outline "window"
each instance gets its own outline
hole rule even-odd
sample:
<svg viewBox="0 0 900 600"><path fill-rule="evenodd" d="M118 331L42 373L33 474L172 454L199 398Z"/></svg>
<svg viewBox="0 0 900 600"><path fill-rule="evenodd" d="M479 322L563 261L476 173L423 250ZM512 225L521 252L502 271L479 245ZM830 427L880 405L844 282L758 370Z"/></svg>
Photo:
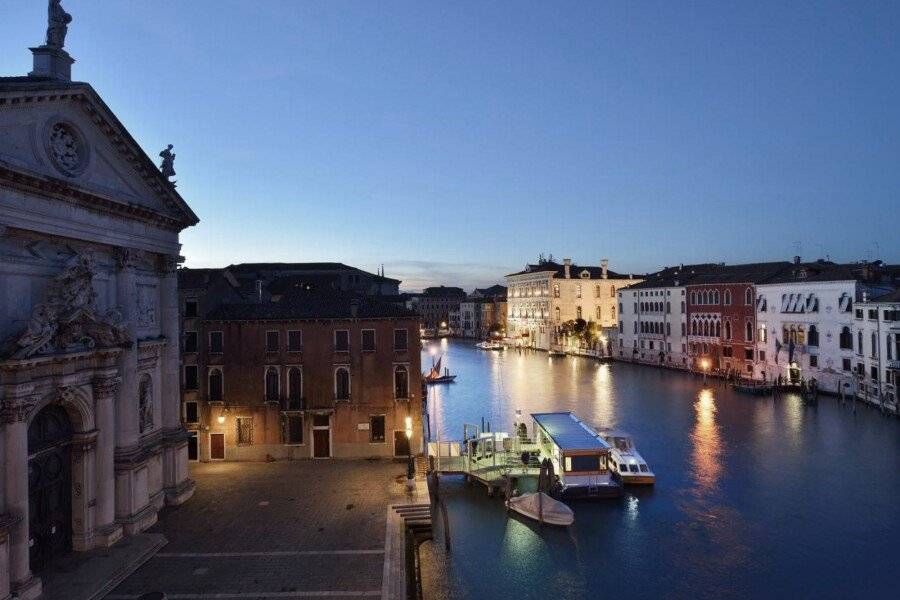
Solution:
<svg viewBox="0 0 900 600"><path fill-rule="evenodd" d="M595 298L599 298L601 295L601 286L596 284L594 292L594 296Z"/></svg>
<svg viewBox="0 0 900 600"><path fill-rule="evenodd" d="M668 314L672 313L671 312L671 302L667 301L666 300L665 307L665 312Z"/></svg>
<svg viewBox="0 0 900 600"><path fill-rule="evenodd" d="M766 358L766 353L764 350L760 350L758 354L759 356L759 361L761 362L765 362Z"/></svg>
<svg viewBox="0 0 900 600"><path fill-rule="evenodd" d="M725 306L726 305L731 305L731 291L729 290L725 290L723 294L723 298Z"/></svg>
<svg viewBox="0 0 900 600"><path fill-rule="evenodd" d="M871 334L871 357L876 358L878 354L878 343L877 334L873 331Z"/></svg>
<svg viewBox="0 0 900 600"><path fill-rule="evenodd" d="M553 297L558 298L560 297L560 291L559 284L554 284L553 289Z"/></svg>
<svg viewBox="0 0 900 600"><path fill-rule="evenodd" d="M212 402L223 402L223 375L221 369L215 368L211 368L208 377L208 399Z"/></svg>
<svg viewBox="0 0 900 600"><path fill-rule="evenodd" d="M868 319L871 320L877 321L878 319L878 313L877 309L869 309L868 312Z"/></svg>
<svg viewBox="0 0 900 600"><path fill-rule="evenodd" d="M686 335L686 325L683 321L681 324L681 335L684 336Z"/></svg>
<svg viewBox="0 0 900 600"><path fill-rule="evenodd" d="M184 403L184 419L185 423L199 423L199 413L198 402L194 401L188 401Z"/></svg>
<svg viewBox="0 0 900 600"><path fill-rule="evenodd" d="M671 324L667 322L666 325L666 336L671 335Z"/></svg>
<svg viewBox="0 0 900 600"><path fill-rule="evenodd" d="M408 348L408 329L394 329L394 349L397 351L406 351Z"/></svg>
<svg viewBox="0 0 900 600"><path fill-rule="evenodd" d="M304 421L302 415L293 414L285 415L284 422L284 444L299 445L304 444Z"/></svg>
<svg viewBox="0 0 900 600"><path fill-rule="evenodd" d="M279 348L279 331L268 331L266 334L266 352L278 352Z"/></svg>
<svg viewBox="0 0 900 600"><path fill-rule="evenodd" d="M265 401L279 401L280 390L279 373L277 367L267 367L265 373Z"/></svg>
<svg viewBox="0 0 900 600"><path fill-rule="evenodd" d="M223 331L213 331L209 333L209 352L212 354L223 354Z"/></svg>
<svg viewBox="0 0 900 600"><path fill-rule="evenodd" d="M334 348L336 352L349 352L350 347L349 338L349 330L336 330L334 333Z"/></svg>
<svg viewBox="0 0 900 600"><path fill-rule="evenodd" d="M819 347L819 334L816 325L810 325L807 340L808 346Z"/></svg>
<svg viewBox="0 0 900 600"><path fill-rule="evenodd" d="M555 320L558 324L561 320L560 309L559 307L555 307Z"/></svg>
<svg viewBox="0 0 900 600"><path fill-rule="evenodd" d="M723 357L732 357L733 355L733 350L731 346L726 346L722 348L722 353ZM705 348L704 351L705 353Z"/></svg>
<svg viewBox="0 0 900 600"><path fill-rule="evenodd" d="M615 298L616 296L616 289L614 285L610 287L610 297Z"/></svg>
<svg viewBox="0 0 900 600"><path fill-rule="evenodd" d="M198 315L198 302L195 300L186 300L184 310L184 318L196 318Z"/></svg>
<svg viewBox="0 0 900 600"><path fill-rule="evenodd" d="M237 441L238 445L249 445L253 443L253 417L236 417L237 437Z"/></svg>
<svg viewBox="0 0 900 600"><path fill-rule="evenodd" d="M753 360L754 354L754 350L751 348L746 348L745 351L745 359L748 360Z"/></svg>
<svg viewBox="0 0 900 600"><path fill-rule="evenodd" d="M600 470L600 457L596 455L576 456L565 456L565 472L591 472Z"/></svg>
<svg viewBox="0 0 900 600"><path fill-rule="evenodd" d="M291 367L288 372L288 410L302 410L302 370L298 367Z"/></svg>
<svg viewBox="0 0 900 600"><path fill-rule="evenodd" d="M853 342L851 333L849 327L844 326L841 331L839 338L840 340L839 344L841 349L853 350Z"/></svg>
<svg viewBox="0 0 900 600"><path fill-rule="evenodd" d="M302 351L303 340L302 339L302 330L292 330L288 332L288 352L298 352Z"/></svg>
<svg viewBox="0 0 900 600"><path fill-rule="evenodd" d="M385 416L383 415L370 416L370 443L384 443L386 438L385 433Z"/></svg>
<svg viewBox="0 0 900 600"><path fill-rule="evenodd" d="M348 369L344 367L339 367L335 372L335 399L340 400L350 400L350 374Z"/></svg>
<svg viewBox="0 0 900 600"><path fill-rule="evenodd" d="M697 303L696 300L696 296L695 292L692 291L690 295L690 303L693 305Z"/></svg>
<svg viewBox="0 0 900 600"><path fill-rule="evenodd" d="M878 382L878 367L876 366L871 366L870 371L871 380L874 382Z"/></svg>
<svg viewBox="0 0 900 600"><path fill-rule="evenodd" d="M576 298L581 298L582 296L582 288L580 284L578 285L576 285Z"/></svg>
<svg viewBox="0 0 900 600"><path fill-rule="evenodd" d="M597 306L595 312L595 317L598 321L601 320L601 307Z"/></svg>
<svg viewBox="0 0 900 600"><path fill-rule="evenodd" d="M394 395L395 399L408 399L409 395L408 376L408 369L404 366L401 365L394 368Z"/></svg>
<svg viewBox="0 0 900 600"><path fill-rule="evenodd" d="M753 304L752 293L752 289L748 287L745 291L744 304L748 306L754 305Z"/></svg>
<svg viewBox="0 0 900 600"><path fill-rule="evenodd" d="M184 368L184 390L197 390L198 384L198 367L195 365L186 365Z"/></svg>
<svg viewBox="0 0 900 600"><path fill-rule="evenodd" d="M842 359L842 370L847 372L851 371L852 368L851 359L847 358L843 358L845 359Z"/></svg>
<svg viewBox="0 0 900 600"><path fill-rule="evenodd" d="M196 331L186 331L184 335L184 353L196 353L198 350L198 335Z"/></svg>
<svg viewBox="0 0 900 600"><path fill-rule="evenodd" d="M758 341L765 343L767 340L767 333L766 324L761 324L758 329Z"/></svg>
<svg viewBox="0 0 900 600"><path fill-rule="evenodd" d="M810 367L818 367L818 356L814 354L809 355L809 363Z"/></svg>
<svg viewBox="0 0 900 600"><path fill-rule="evenodd" d="M745 329L745 341L753 341L753 325L751 321L747 321Z"/></svg>
<svg viewBox="0 0 900 600"><path fill-rule="evenodd" d="M611 318L614 319L616 318L616 308L614 304L612 307L611 305Z"/></svg>
<svg viewBox="0 0 900 600"><path fill-rule="evenodd" d="M582 308L581 306L577 306L576 309L576 318L578 319L582 319Z"/></svg>
<svg viewBox="0 0 900 600"><path fill-rule="evenodd" d="M714 332L715 337L721 337L721 324L718 320L715 323L715 334Z"/></svg>
<svg viewBox="0 0 900 600"><path fill-rule="evenodd" d="M375 349L375 329L364 329L361 333L361 350L364 352L373 352Z"/></svg>
<svg viewBox="0 0 900 600"><path fill-rule="evenodd" d="M858 346L857 347L857 354L862 355L864 351L863 348L863 335L862 331L859 331L857 337Z"/></svg>

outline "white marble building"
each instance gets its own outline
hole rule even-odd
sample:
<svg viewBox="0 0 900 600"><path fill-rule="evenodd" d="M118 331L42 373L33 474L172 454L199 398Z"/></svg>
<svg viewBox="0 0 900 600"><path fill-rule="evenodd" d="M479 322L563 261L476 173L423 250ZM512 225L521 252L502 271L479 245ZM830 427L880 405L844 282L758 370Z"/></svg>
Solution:
<svg viewBox="0 0 900 600"><path fill-rule="evenodd" d="M666 268L648 276L645 281L617 291L620 311L617 340L613 355L626 360L686 368L690 364L687 348L687 331L686 284L697 265Z"/></svg>
<svg viewBox="0 0 900 600"><path fill-rule="evenodd" d="M34 49L34 70L29 76L0 78L0 462L0 598L35 598L41 594L40 570L61 553L108 546L153 524L164 504L180 504L194 493L186 456L186 435L180 420L178 291L175 270L180 255L179 231L198 222L197 217L90 85L70 81L71 58L62 48L66 23L58 15L59 3L52 4L46 45Z"/></svg>
<svg viewBox="0 0 900 600"><path fill-rule="evenodd" d="M857 332L856 343L861 351L857 353L855 373L857 382L857 396L875 404L882 405L887 409L899 412L898 384L900 384L900 291L894 291L871 299L866 296L864 300L856 304L854 318Z"/></svg>
<svg viewBox="0 0 900 600"><path fill-rule="evenodd" d="M614 338L618 323L617 289L641 282L640 278L613 272L608 269L608 260L602 259L599 267L574 265L570 259L565 259L561 265L551 260L528 265L524 270L506 276L507 288L507 335L521 345L547 350L559 343L557 332L563 322L581 319L595 322L603 332L603 337Z"/></svg>

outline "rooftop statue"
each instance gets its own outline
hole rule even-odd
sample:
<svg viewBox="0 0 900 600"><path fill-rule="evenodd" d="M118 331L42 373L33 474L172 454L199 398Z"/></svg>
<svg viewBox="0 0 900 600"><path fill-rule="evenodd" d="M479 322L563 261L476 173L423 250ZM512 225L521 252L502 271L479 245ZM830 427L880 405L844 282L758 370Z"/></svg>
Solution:
<svg viewBox="0 0 900 600"><path fill-rule="evenodd" d="M172 144L168 144L167 148L160 152L159 155L162 159L160 166L161 171L163 176L168 179L176 175L174 168L174 162L176 154L172 152L173 146ZM169 182L174 185L175 182Z"/></svg>
<svg viewBox="0 0 900 600"><path fill-rule="evenodd" d="M71 15L65 11L61 4L61 0L49 0L48 9L48 25L46 37L46 46L56 48L61 50L64 46L67 30L67 26L72 20Z"/></svg>

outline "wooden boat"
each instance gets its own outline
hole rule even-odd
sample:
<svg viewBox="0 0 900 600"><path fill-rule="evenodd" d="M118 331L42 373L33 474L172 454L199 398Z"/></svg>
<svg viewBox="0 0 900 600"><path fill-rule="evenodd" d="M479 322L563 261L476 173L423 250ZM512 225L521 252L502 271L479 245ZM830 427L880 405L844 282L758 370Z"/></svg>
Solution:
<svg viewBox="0 0 900 600"><path fill-rule="evenodd" d="M446 367L442 374L440 369L441 367L442 355L427 374L423 374L423 382L427 385L446 383L452 383L455 379L457 375L451 375Z"/></svg>
<svg viewBox="0 0 900 600"><path fill-rule="evenodd" d="M544 524L563 526L568 526L574 523L574 513L567 505L542 492L535 492L508 499L505 504L508 509Z"/></svg>
<svg viewBox="0 0 900 600"><path fill-rule="evenodd" d="M733 388L736 391L756 395L767 395L772 393L772 385L760 382L746 381L737 381L733 383Z"/></svg>

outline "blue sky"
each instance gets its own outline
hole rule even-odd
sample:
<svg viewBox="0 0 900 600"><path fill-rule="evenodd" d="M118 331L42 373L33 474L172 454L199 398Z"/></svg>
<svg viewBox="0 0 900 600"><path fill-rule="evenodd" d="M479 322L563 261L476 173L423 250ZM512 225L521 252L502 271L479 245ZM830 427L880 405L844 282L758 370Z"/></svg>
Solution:
<svg viewBox="0 0 900 600"><path fill-rule="evenodd" d="M63 0L73 18L66 47L76 59L73 78L91 82L153 158L167 142L176 145L179 190L203 221L182 236L188 266L214 266L243 261L341 261L373 270L381 263L410 290L437 282L471 287L493 283L543 252L593 265L606 256L615 271L641 272L680 262L782 260L793 256L900 261L897 221L900 191L900 2L439 2L245 0ZM24 74L30 69L29 47L43 40L46 3L4 1L0 7L0 74Z"/></svg>

